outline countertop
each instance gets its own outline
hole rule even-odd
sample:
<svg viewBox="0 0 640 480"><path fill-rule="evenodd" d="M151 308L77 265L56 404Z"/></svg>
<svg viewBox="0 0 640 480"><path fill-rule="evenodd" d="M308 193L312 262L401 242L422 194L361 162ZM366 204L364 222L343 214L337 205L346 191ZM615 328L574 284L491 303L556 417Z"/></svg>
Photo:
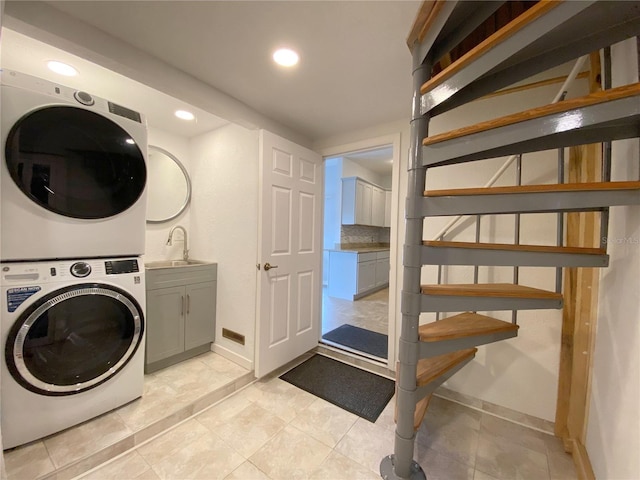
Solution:
<svg viewBox="0 0 640 480"><path fill-rule="evenodd" d="M386 251L390 250L390 246L382 244L345 244L341 245L338 245L334 248L327 249L328 251L347 252L365 253L372 252Z"/></svg>

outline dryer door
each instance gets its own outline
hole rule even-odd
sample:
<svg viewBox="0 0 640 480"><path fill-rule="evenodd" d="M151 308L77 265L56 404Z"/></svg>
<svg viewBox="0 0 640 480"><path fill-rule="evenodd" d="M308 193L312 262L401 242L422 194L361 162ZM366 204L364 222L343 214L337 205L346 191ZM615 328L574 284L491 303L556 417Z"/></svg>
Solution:
<svg viewBox="0 0 640 480"><path fill-rule="evenodd" d="M126 292L110 285L94 283L87 283L59 289L39 299L24 312L12 326L5 348L5 356L8 369L17 382L30 391L49 396L71 395L96 387L118 373L132 357L139 347L143 337L143 314L137 302Z"/></svg>
<svg viewBox="0 0 640 480"><path fill-rule="evenodd" d="M124 211L136 203L145 188L146 178L146 165L142 151L127 132L118 125L105 117L90 110L68 106L52 106L30 112L19 120L9 132L6 143L5 153L8 170L15 183L32 201L53 212L70 217L84 219L98 219L110 217Z"/></svg>

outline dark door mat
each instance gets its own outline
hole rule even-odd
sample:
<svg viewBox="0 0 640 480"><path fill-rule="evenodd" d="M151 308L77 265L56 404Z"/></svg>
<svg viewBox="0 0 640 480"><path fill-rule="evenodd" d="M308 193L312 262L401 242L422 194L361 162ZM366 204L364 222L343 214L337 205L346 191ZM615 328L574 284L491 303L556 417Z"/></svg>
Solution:
<svg viewBox="0 0 640 480"><path fill-rule="evenodd" d="M280 376L281 379L373 423L378 417L394 394L395 382L388 379L321 355L315 355L291 370Z"/></svg>
<svg viewBox="0 0 640 480"><path fill-rule="evenodd" d="M358 327L345 324L323 335L322 338L328 341L351 348L358 351L367 353L376 357L388 359L388 336Z"/></svg>

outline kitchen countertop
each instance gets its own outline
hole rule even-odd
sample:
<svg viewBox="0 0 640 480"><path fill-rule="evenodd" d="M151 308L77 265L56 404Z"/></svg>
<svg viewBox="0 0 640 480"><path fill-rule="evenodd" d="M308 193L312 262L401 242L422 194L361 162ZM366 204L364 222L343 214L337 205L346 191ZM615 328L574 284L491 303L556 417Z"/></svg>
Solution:
<svg viewBox="0 0 640 480"><path fill-rule="evenodd" d="M345 244L341 245L338 245L334 248L326 249L330 251L345 252L351 252L364 253L373 252L386 251L390 250L390 246L382 244Z"/></svg>

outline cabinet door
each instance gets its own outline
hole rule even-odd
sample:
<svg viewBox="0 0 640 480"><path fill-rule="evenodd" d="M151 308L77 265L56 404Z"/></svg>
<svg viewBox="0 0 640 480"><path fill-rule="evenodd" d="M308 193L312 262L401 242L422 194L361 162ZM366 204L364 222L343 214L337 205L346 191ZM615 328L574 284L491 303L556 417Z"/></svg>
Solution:
<svg viewBox="0 0 640 480"><path fill-rule="evenodd" d="M375 287L376 278L376 261L366 261L358 264L358 294L362 293L371 289Z"/></svg>
<svg viewBox="0 0 640 480"><path fill-rule="evenodd" d="M384 222L383 226L386 227L390 227L391 225L391 191L385 191L385 205L384 212L385 210Z"/></svg>
<svg viewBox="0 0 640 480"><path fill-rule="evenodd" d="M216 293L216 282L207 282L203 283L186 285L186 313L185 336L185 351L214 341L215 335Z"/></svg>
<svg viewBox="0 0 640 480"><path fill-rule="evenodd" d="M185 303L185 287L171 287L147 291L146 363L153 363L184 351Z"/></svg>
<svg viewBox="0 0 640 480"><path fill-rule="evenodd" d="M373 187L372 216L372 225L381 227L384 225L385 215L385 191L377 187Z"/></svg>
<svg viewBox="0 0 640 480"><path fill-rule="evenodd" d="M375 276L375 285L380 286L389 283L389 258L383 258L376 261Z"/></svg>
<svg viewBox="0 0 640 480"><path fill-rule="evenodd" d="M363 225L371 225L372 223L371 215L372 211L372 201L373 189L372 185L357 180L356 185L356 224Z"/></svg>

